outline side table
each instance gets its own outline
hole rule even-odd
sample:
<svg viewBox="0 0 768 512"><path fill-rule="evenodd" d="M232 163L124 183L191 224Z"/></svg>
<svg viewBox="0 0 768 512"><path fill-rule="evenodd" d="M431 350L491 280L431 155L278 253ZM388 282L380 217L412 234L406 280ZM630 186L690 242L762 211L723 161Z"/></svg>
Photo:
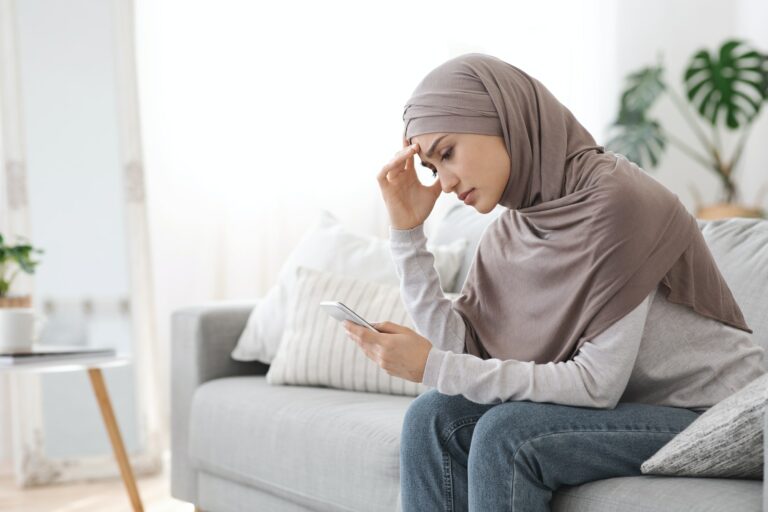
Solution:
<svg viewBox="0 0 768 512"><path fill-rule="evenodd" d="M143 507L132 469L129 462L113 410L101 369L105 367L119 366L127 364L131 361L130 357L123 355L98 356L88 355L85 351L83 356L78 356L61 359L54 355L50 357L43 355L35 356L35 362L11 363L0 366L0 372L7 371L66 371L86 369L108 433L111 445L119 466L120 473L134 512L143 512Z"/></svg>

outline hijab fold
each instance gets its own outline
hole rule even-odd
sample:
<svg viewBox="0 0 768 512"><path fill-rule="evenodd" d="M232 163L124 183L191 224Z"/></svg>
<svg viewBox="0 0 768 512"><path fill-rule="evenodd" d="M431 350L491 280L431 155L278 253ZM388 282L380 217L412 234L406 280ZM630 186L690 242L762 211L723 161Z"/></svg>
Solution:
<svg viewBox="0 0 768 512"><path fill-rule="evenodd" d="M751 333L739 307L718 268L694 218L674 194L624 156L606 151L544 85L518 68L495 57L474 52L451 59L430 72L416 87L403 112L406 139L425 133L448 132L503 136L510 159L510 176L498 204L507 208L483 232L461 293L452 305L465 320L467 352L482 358L513 359L541 363L571 360L580 347L633 309L658 286L662 285L669 301L693 308L697 313Z"/></svg>

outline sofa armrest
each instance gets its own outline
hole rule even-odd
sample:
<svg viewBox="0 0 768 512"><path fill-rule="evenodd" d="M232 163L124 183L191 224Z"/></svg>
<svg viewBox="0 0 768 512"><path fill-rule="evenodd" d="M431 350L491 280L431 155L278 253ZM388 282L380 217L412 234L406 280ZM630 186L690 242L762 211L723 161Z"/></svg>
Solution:
<svg viewBox="0 0 768 512"><path fill-rule="evenodd" d="M235 346L253 308L260 300L245 302L217 302L179 309L172 313L171 324L171 441L171 493L175 498L192 503L197 503L197 475L188 458L188 441L190 410L194 393L199 386L207 381L228 376L265 374L270 366L259 362L243 362L232 359L230 355Z"/></svg>

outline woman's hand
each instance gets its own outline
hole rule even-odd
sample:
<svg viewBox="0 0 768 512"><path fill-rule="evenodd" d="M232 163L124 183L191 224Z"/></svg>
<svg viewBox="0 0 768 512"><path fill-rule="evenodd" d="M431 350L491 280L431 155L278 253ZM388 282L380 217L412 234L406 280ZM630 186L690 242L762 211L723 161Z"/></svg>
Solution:
<svg viewBox="0 0 768 512"><path fill-rule="evenodd" d="M383 167L377 177L383 198L387 207L392 227L396 229L410 229L423 223L431 212L441 192L441 185L439 179L429 186L424 186L418 179L414 166L414 156L419 150L418 143L408 146L407 139L403 139L404 148L398 152L392 160Z"/></svg>
<svg viewBox="0 0 768 512"><path fill-rule="evenodd" d="M346 320L342 323L347 333L363 350L367 356L390 375L395 376L418 383L422 382L427 359L432 345L428 340L407 327L390 322L377 323L371 324L380 332L376 333L365 327Z"/></svg>

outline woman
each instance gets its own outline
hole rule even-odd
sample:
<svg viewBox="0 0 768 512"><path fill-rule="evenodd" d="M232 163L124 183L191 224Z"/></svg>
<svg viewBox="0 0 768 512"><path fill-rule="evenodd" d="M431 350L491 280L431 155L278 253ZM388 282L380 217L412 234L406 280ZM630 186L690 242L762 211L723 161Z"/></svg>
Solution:
<svg viewBox="0 0 768 512"><path fill-rule="evenodd" d="M618 476L639 475L640 464L711 406L764 373L761 348L752 342L748 325L712 257L696 223L677 197L621 155L605 151L576 119L539 81L496 57L473 53L449 60L424 77L406 105L404 147L377 177L391 219L390 240L401 281L402 298L420 333L390 322L375 324L381 335L347 322L347 332L386 372L433 387L410 404L402 430L400 459L402 510L544 511L557 487ZM483 233L460 297L453 302L444 297L422 227L441 191L455 194L484 214L499 204L507 208ZM415 175L414 154L439 178L432 186L423 186Z"/></svg>

